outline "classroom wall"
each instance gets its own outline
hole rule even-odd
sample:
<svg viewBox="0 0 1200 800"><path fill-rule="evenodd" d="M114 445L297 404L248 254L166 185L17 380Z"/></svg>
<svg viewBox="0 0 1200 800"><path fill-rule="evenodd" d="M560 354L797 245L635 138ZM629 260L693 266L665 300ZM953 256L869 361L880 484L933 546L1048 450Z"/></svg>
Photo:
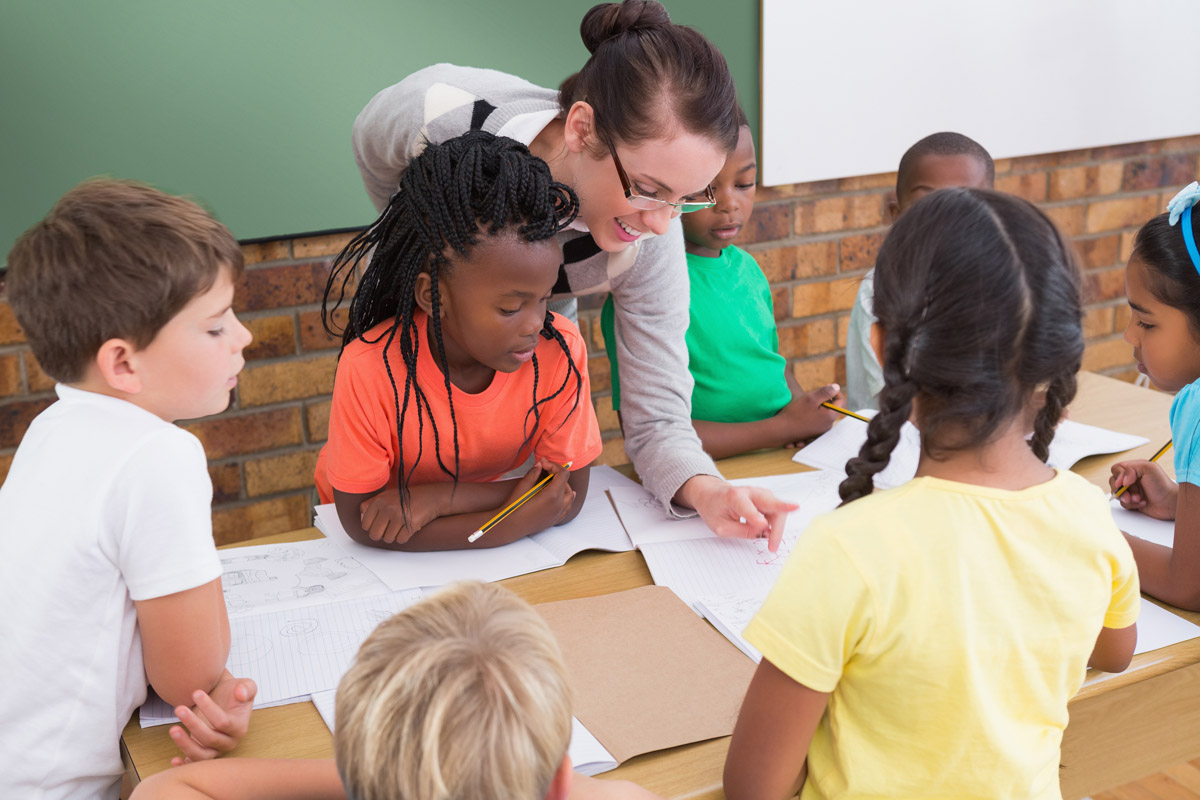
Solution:
<svg viewBox="0 0 1200 800"><path fill-rule="evenodd" d="M325 438L337 344L320 329L319 304L331 259L348 236L324 236L245 245L247 267L234 306L255 337L231 408L221 415L186 425L205 444L214 486L214 534L219 544L311 525L315 493L310 482L317 452ZM1038 203L1076 244L1085 272L1087 348L1083 368L1129 380L1136 376L1130 348L1120 337L1129 317L1123 294L1123 267L1139 225L1162 210L1175 191L1200 173L1200 135L1181 138L997 161L997 187ZM886 231L885 198L894 183L893 173L761 189L755 213L742 242L754 254L772 286L783 354L803 387L844 379L844 348L849 312L861 276L870 268ZM5 300L0 293L0 481L7 474L15 449L31 419L53 401L52 382L40 371ZM582 299L580 325L589 343L593 398L606 441L602 464L626 461L609 390L609 373L597 317L603 295Z"/></svg>

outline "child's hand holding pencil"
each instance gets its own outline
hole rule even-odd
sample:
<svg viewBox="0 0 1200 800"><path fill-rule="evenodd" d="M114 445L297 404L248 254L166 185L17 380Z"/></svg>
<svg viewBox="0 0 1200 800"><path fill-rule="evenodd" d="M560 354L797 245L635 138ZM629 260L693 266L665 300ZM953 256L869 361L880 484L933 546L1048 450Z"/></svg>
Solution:
<svg viewBox="0 0 1200 800"><path fill-rule="evenodd" d="M1110 488L1125 508L1139 511L1156 519L1175 520L1178 497L1178 485L1168 477L1163 469L1155 462L1170 448L1171 442L1167 442L1150 460L1139 460L1120 462L1111 467Z"/></svg>
<svg viewBox="0 0 1200 800"><path fill-rule="evenodd" d="M474 543L508 518L518 514L524 519L530 521L530 530L542 530L556 524L570 509L576 495L568 480L571 462L558 465L543 459L530 470L518 483L503 505L491 519L468 537L469 542Z"/></svg>

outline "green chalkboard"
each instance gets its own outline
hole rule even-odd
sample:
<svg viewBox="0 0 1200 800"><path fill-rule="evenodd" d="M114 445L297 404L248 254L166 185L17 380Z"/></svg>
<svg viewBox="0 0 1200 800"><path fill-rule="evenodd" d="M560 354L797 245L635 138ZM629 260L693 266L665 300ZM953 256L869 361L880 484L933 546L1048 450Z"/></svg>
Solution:
<svg viewBox="0 0 1200 800"><path fill-rule="evenodd" d="M199 197L241 240L285 236L364 225L374 216L362 187L349 146L352 119L374 93L423 65L443 61L505 70L551 87L582 64L587 54L578 36L579 20L592 3L574 0L18 0L0 2L0 254L6 254L19 233L45 214L57 197L82 179L101 174L140 179L168 191ZM695 26L718 44L731 64L750 120L758 114L758 0L665 0L674 21Z"/></svg>

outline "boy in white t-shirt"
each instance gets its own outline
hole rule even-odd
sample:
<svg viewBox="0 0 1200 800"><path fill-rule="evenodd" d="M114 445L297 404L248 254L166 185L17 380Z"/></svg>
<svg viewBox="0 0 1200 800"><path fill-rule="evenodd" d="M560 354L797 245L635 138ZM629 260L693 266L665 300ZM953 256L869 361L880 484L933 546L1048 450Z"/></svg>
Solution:
<svg viewBox="0 0 1200 800"><path fill-rule="evenodd" d="M225 410L251 336L232 313L233 283L242 270L242 252L228 230L197 205L137 183L103 179L83 183L64 195L47 216L21 237L8 256L7 292L13 310L43 370L57 380L58 400L31 422L0 492L0 607L5 608L0 650L0 796L30 798L117 797L121 777L120 731L147 695L147 682L176 709L182 723L170 732L186 760L210 758L233 747L245 732L255 689L252 681L232 677L224 668L231 643L211 525L211 484L202 445L172 422Z"/></svg>

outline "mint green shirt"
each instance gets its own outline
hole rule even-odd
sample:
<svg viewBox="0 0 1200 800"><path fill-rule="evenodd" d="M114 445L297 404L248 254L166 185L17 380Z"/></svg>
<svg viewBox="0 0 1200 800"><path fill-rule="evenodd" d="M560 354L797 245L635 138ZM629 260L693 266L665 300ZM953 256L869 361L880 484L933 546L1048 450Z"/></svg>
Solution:
<svg viewBox="0 0 1200 800"><path fill-rule="evenodd" d="M715 258L687 254L690 289L690 322L686 337L691 370L695 383L692 398L692 419L722 422L750 422L772 417L792 399L785 375L786 360L778 353L778 338L769 283L750 254L732 245ZM611 295L602 308L601 325L611 369L613 408L620 409L620 382L614 324L614 307Z"/></svg>

